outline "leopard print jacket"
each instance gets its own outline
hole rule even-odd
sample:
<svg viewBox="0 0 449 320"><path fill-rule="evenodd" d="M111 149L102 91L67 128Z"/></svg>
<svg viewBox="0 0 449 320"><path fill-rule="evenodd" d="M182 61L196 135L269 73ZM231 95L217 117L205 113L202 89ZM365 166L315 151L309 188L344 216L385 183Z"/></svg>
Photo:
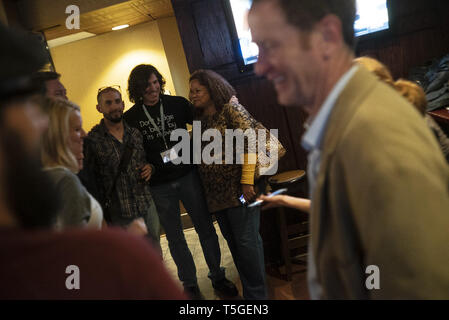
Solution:
<svg viewBox="0 0 449 320"><path fill-rule="evenodd" d="M213 142L218 137L211 138L211 141L202 142L203 160L199 167L199 171L203 184L207 202L208 208L211 213L241 205L239 199L242 194L241 182L242 170L242 165L235 161L239 159L239 155L245 150L254 150L248 149L248 145L255 147L257 139L255 137L244 139L244 150L238 147L235 138L231 150L226 150L226 129L242 129L243 133L246 129L259 129L264 128L259 122L255 120L247 110L241 104L225 104L222 111L210 116L203 116L195 120L200 120L203 135L207 129L217 129L221 135L221 151L211 147ZM211 156L215 161L209 164L205 163L204 153ZM230 152L232 152L232 160L231 164L225 164L225 158L231 156ZM281 153L285 151L280 144ZM220 140L215 144L218 147Z"/></svg>

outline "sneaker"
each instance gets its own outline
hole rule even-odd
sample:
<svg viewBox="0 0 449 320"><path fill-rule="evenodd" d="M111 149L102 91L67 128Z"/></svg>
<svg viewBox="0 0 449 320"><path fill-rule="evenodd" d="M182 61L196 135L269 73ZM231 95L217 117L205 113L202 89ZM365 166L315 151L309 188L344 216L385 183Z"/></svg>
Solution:
<svg viewBox="0 0 449 320"><path fill-rule="evenodd" d="M238 295L238 291L235 285L230 281L226 278L223 278L223 279L214 283L214 281L212 284L213 288L220 293L229 297L234 297Z"/></svg>
<svg viewBox="0 0 449 320"><path fill-rule="evenodd" d="M184 293L192 300L205 300L205 298L201 292L198 286L191 286L187 287L184 287Z"/></svg>

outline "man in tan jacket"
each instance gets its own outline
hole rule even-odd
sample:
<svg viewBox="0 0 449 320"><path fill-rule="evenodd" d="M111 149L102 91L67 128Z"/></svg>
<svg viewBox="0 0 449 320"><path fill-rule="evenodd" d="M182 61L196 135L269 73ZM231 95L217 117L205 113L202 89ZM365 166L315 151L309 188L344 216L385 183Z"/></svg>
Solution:
<svg viewBox="0 0 449 320"><path fill-rule="evenodd" d="M253 39L259 46L259 60L254 71L273 81L281 105L300 105L309 113L308 128L301 143L309 152L308 176L311 188L311 240L309 244L308 277L311 297L315 299L449 299L449 169L435 139L416 110L412 107L392 89L380 82L371 74L353 64L355 0L254 0L249 16Z"/></svg>

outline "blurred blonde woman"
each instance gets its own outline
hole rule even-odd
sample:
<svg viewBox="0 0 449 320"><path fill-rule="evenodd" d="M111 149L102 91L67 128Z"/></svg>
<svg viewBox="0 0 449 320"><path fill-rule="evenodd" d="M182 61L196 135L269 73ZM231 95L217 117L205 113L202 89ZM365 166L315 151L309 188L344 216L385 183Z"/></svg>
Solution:
<svg viewBox="0 0 449 320"><path fill-rule="evenodd" d="M355 59L355 61L370 71L377 75L379 79L390 85L400 94L410 102L420 113L424 117L428 127L432 130L437 139L443 154L449 163L449 139L444 132L431 116L426 113L427 103L425 92L420 86L413 82L402 79L395 81L387 67L379 61L370 57L364 56Z"/></svg>
<svg viewBox="0 0 449 320"><path fill-rule="evenodd" d="M43 105L45 110L49 117L49 126L43 137L41 153L42 161L44 168L48 173L60 191L62 196L62 209L58 215L55 227L58 229L63 229L73 227L87 227L100 229L102 225L103 215L101 207L97 201L90 195L81 183L76 174L82 167L83 141L86 134L82 128L82 121L80 113L80 108L72 102L61 99L49 98L45 98Z"/></svg>

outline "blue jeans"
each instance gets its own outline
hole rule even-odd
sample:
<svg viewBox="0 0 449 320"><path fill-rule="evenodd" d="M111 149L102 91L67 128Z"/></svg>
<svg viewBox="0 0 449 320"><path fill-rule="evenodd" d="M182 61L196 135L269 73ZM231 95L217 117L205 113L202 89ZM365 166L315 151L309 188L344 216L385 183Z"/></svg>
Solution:
<svg viewBox="0 0 449 320"><path fill-rule="evenodd" d="M160 243L160 223L159 218L154 200L152 200L148 209L148 211L145 218L144 218L147 228L148 232L147 237L154 245L156 249L162 257L162 251Z"/></svg>
<svg viewBox="0 0 449 320"><path fill-rule="evenodd" d="M179 202L180 199L191 218L196 231L198 235L205 259L210 271L209 276L213 282L221 280L225 277L225 269L220 267L221 255L218 239L213 223L212 216L208 211L199 177L196 169L192 169L190 173L171 182L151 187L151 192L156 205L162 226L165 230L170 251L178 270L178 277L182 281L184 286L197 286L196 267L191 253L186 242L181 221Z"/></svg>
<svg viewBox="0 0 449 320"><path fill-rule="evenodd" d="M226 209L215 213L220 229L227 242L242 283L243 289L243 295L245 299L267 299L267 293L265 277L264 252L262 240L259 233L260 219L260 207L249 208L245 206L240 206Z"/></svg>

